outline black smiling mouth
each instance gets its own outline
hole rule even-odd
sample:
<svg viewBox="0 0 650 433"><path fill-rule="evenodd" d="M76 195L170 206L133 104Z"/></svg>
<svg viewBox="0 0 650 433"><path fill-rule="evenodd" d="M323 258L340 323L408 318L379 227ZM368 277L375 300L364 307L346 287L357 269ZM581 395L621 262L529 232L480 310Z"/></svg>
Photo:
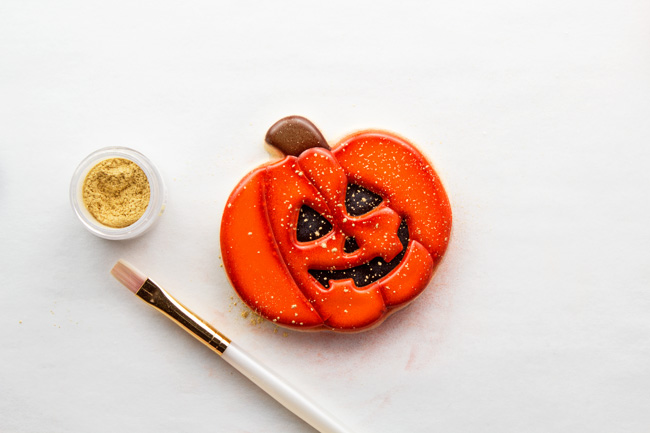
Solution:
<svg viewBox="0 0 650 433"><path fill-rule="evenodd" d="M399 265L406 253L407 247L409 240L409 230L406 222L403 218L397 232L398 237L402 245L402 251L389 262L385 262L382 258L377 257L361 265L350 268L338 270L308 270L309 274L313 276L318 282L326 288L329 288L329 280L335 280L352 279L356 287L360 288L369 285L385 276Z"/></svg>

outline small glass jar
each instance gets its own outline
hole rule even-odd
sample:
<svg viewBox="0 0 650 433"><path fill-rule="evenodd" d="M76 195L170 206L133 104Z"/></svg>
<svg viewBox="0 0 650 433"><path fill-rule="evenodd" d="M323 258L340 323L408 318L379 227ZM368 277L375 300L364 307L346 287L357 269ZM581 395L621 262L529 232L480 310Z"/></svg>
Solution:
<svg viewBox="0 0 650 433"><path fill-rule="evenodd" d="M161 174L153 163L142 154L132 149L124 147L107 147L95 151L83 160L74 172L70 186L70 200L75 213L86 228L92 233L103 238L113 240L120 240L133 238L142 234L154 225L164 211L167 197L167 192ZM100 223L89 211L84 203L82 194L84 182L88 174L96 165L105 160L115 158L122 158L131 161L140 167L146 175L150 190L150 200L144 213L135 223L122 228L113 228Z"/></svg>

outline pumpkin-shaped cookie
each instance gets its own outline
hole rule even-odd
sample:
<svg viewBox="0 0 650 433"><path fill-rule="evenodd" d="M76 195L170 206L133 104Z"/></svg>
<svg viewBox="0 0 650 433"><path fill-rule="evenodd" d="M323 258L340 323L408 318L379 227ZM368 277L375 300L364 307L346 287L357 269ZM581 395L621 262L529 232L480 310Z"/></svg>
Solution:
<svg viewBox="0 0 650 433"><path fill-rule="evenodd" d="M383 131L363 131L350 135L331 148L314 125L302 117L292 116L281 120L269 130L265 141L285 155L282 159L262 166L249 173L236 187L227 201L221 225L221 248L225 269L234 288L243 301L261 316L279 325L302 330L329 329L337 331L358 331L377 325L393 312L413 301L427 286L447 247L451 228L451 211L446 193L433 167L415 147L402 138Z"/></svg>

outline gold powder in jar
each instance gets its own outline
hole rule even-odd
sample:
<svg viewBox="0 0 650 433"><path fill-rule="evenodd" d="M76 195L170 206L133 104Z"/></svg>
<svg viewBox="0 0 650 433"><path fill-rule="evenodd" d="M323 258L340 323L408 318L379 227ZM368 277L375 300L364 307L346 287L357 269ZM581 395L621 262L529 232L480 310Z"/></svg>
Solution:
<svg viewBox="0 0 650 433"><path fill-rule="evenodd" d="M114 228L123 228L135 223L145 212L150 200L150 186L145 173L136 163L124 158L111 158L100 162L90 170L84 181L82 189L82 196L84 204L93 217L102 224Z"/></svg>

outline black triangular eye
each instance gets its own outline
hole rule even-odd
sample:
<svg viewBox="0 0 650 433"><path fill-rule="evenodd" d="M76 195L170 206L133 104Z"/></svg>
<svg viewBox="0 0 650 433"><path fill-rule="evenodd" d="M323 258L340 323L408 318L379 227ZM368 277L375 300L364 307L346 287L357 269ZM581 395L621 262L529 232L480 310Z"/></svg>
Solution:
<svg viewBox="0 0 650 433"><path fill-rule="evenodd" d="M303 205L300 210L297 225L297 240L300 242L307 242L315 240L325 235L331 231L333 227L323 216L309 206Z"/></svg>
<svg viewBox="0 0 650 433"><path fill-rule="evenodd" d="M352 216L360 216L370 211L376 207L382 202L382 197L361 186L349 183L347 187L345 203L348 214Z"/></svg>

